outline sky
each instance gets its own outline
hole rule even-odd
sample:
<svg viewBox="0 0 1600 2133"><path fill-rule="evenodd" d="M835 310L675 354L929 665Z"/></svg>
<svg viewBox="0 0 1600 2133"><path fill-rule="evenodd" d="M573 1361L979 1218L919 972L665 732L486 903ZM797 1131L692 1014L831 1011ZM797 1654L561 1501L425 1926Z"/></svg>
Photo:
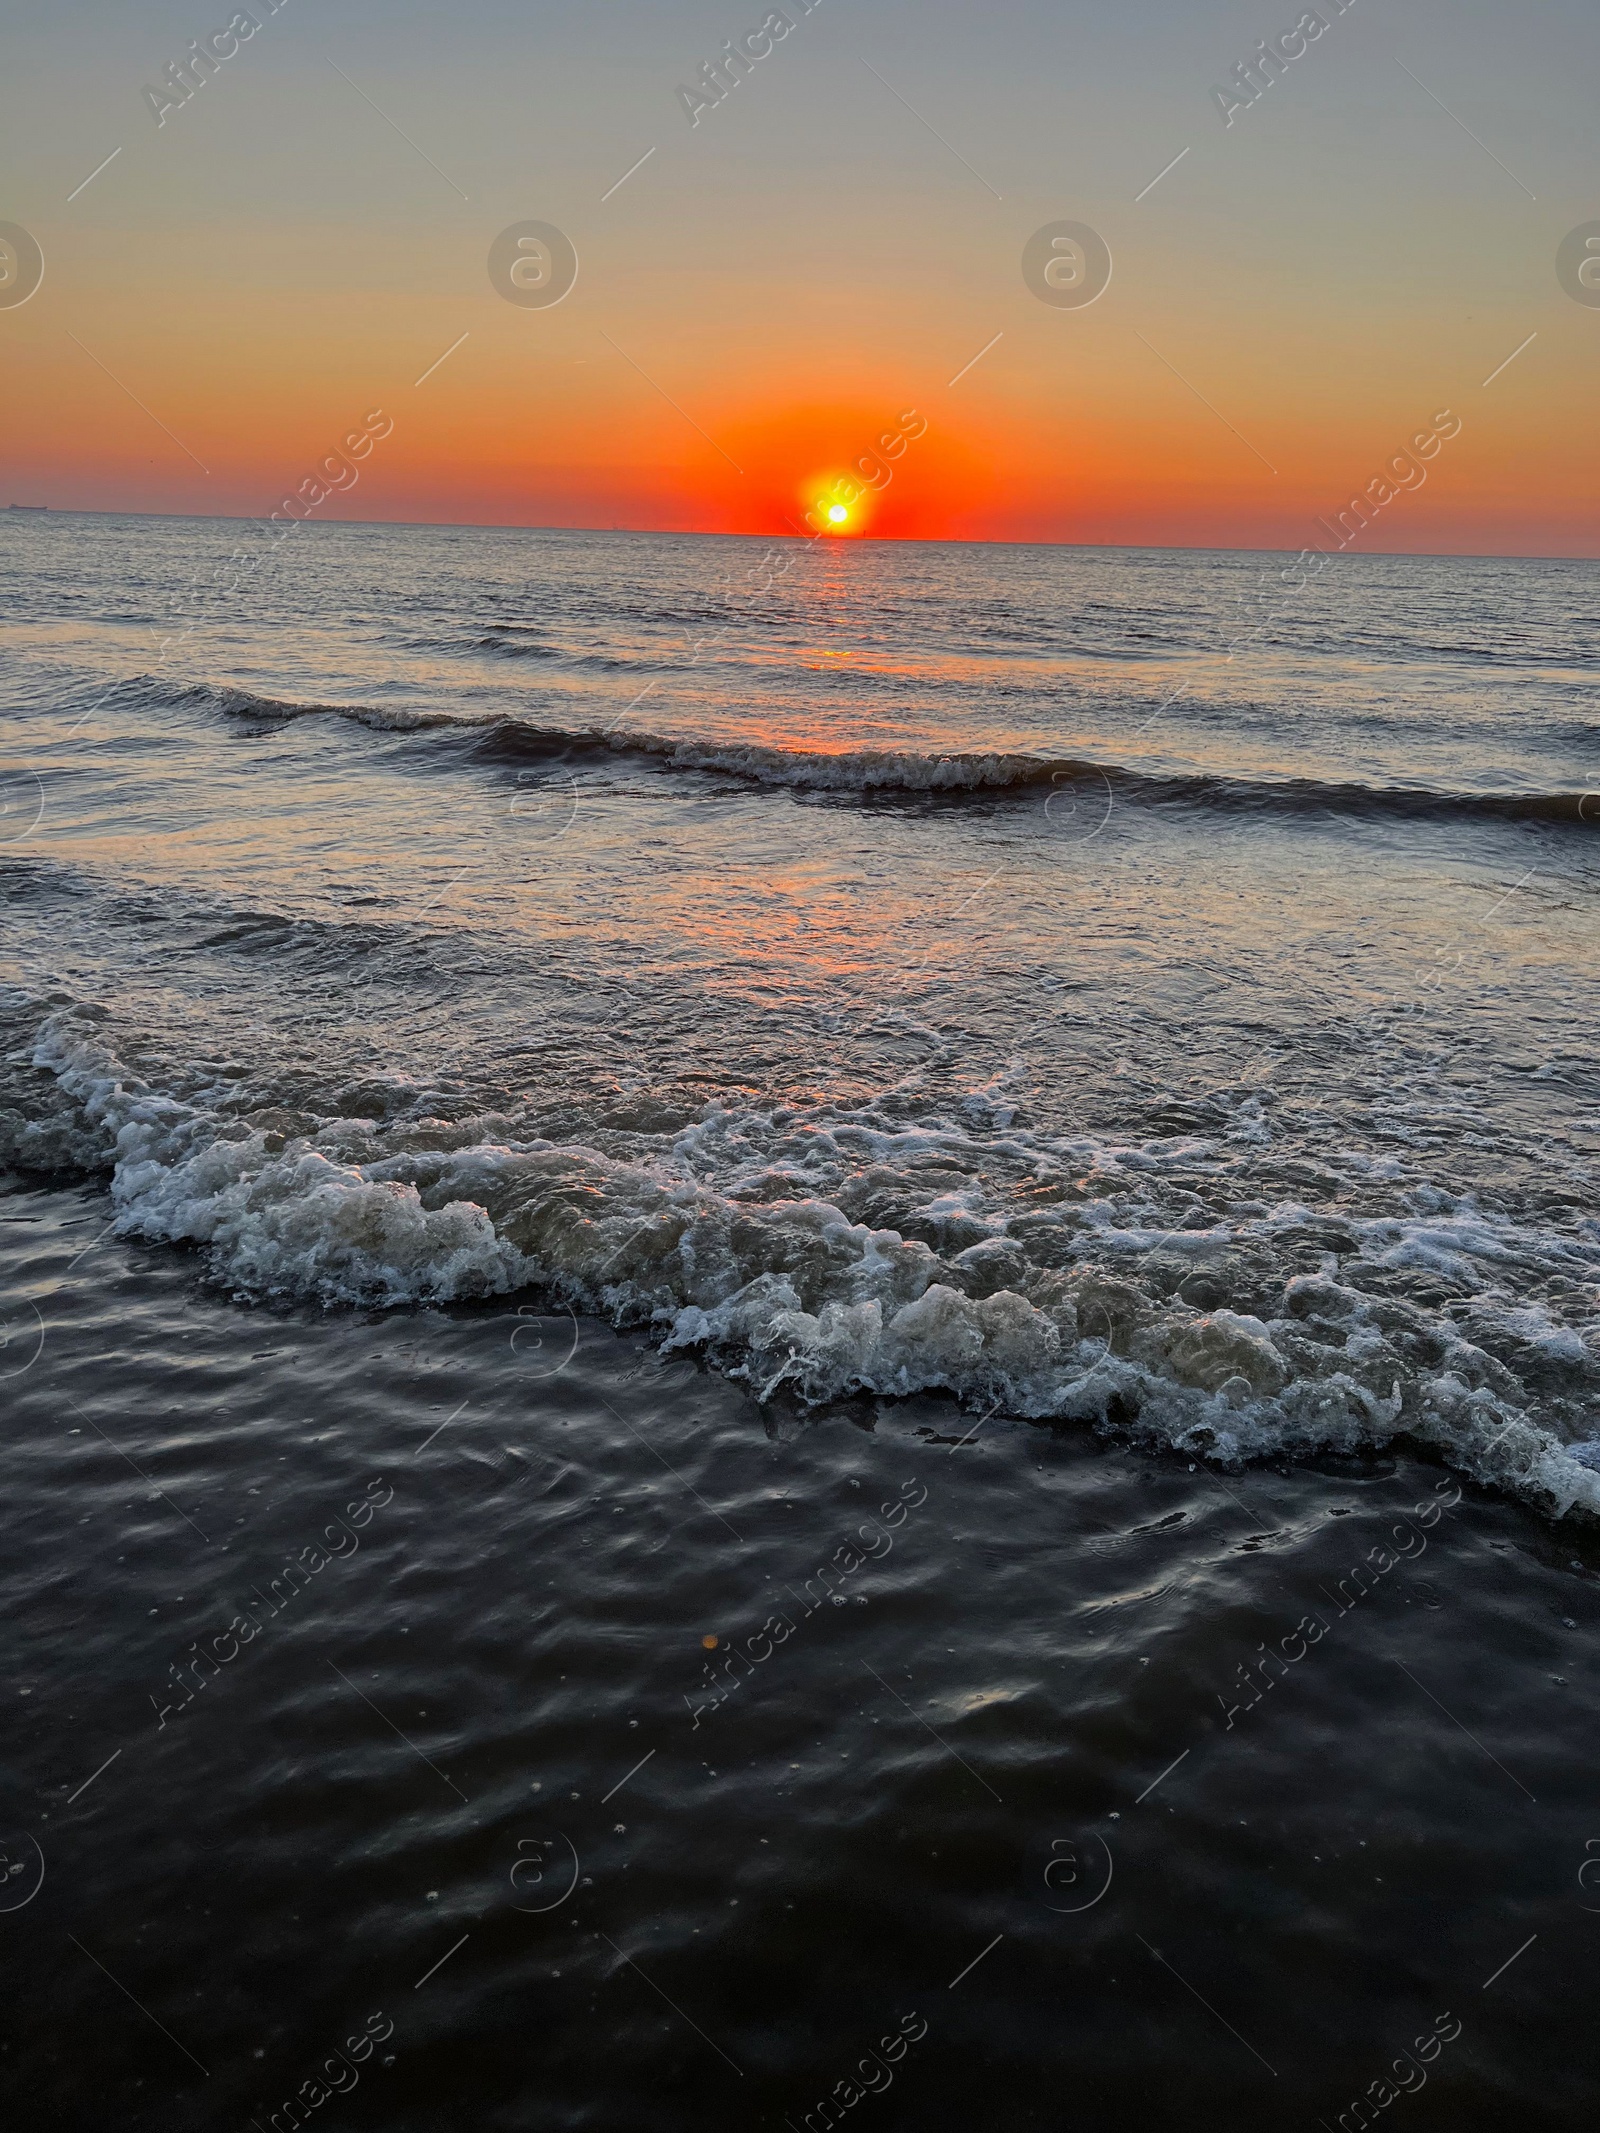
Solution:
<svg viewBox="0 0 1600 2133"><path fill-rule="evenodd" d="M25 253L0 289L0 504L263 517L296 495L320 517L782 534L839 505L839 536L1275 548L1338 545L1338 513L1367 498L1352 544L1373 552L1600 554L1600 309L1562 286L1557 249L1600 210L1591 103L1600 68L1600 12L1587 0L1535 0L1518 10L1458 0L1320 0L1312 24L1291 0L1000 1L785 0L776 41L759 0L552 7L536 1L249 0L254 32L240 41L228 0L44 0L13 9L0 81L0 219L38 244L44 278L24 303ZM1089 303L1045 301L1036 256L1065 222L1105 249L1110 278ZM518 270L526 293L554 293L570 245L577 277L558 303L510 301L504 259L527 222L560 234ZM701 72L737 40L760 52L713 103ZM205 43L229 51L179 100L166 71ZM1090 294L1098 252L1065 249L1057 293ZM1278 48L1248 102L1236 72Z"/></svg>

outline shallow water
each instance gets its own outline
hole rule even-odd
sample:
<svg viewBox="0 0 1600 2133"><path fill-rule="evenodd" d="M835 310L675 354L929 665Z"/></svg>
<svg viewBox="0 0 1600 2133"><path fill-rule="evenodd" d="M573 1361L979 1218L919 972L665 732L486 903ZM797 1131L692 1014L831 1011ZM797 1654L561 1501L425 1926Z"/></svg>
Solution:
<svg viewBox="0 0 1600 2133"><path fill-rule="evenodd" d="M101 1236L107 1209L92 1190L17 1188L1 1236L8 1295L38 1299L44 1344L9 1386L5 1597L12 1630L5 1849L18 1874L3 2061L22 2124L263 2125L312 2081L350 2091L325 2115L385 2127L800 2125L844 2082L886 2091L859 2110L901 2126L1328 2123L1442 2016L1461 2033L1406 2083L1417 2124L1570 2126L1595 2089L1583 1979L1600 1925L1592 1760L1599 1556L1592 1528L1560 1528L1409 1455L1225 1476L1064 1428L971 1417L927 1397L811 1416L768 1406L597 1325L504 1302L359 1315L230 1307L183 1257ZM394 2025L370 2059L326 2065L373 2013ZM927 2029L900 2059L860 2062L905 2020Z"/></svg>
<svg viewBox="0 0 1600 2133"><path fill-rule="evenodd" d="M281 2123L287 2097L384 2126L814 2124L820 2098L906 2125L1334 2122L1447 2009L1461 2031L1393 2080L1418 2123L1567 2125L1594 2083L1578 1999L1600 1848L1589 1817L1600 1337L1591 565L1345 557L1305 589L1273 558L326 526L249 572L262 536L238 525L57 515L0 527L14 588L2 764L1 1366L12 1455L4 1560L17 1702L4 1805L15 1985L0 2065L42 2123ZM393 2036L317 2075L374 2009Z"/></svg>

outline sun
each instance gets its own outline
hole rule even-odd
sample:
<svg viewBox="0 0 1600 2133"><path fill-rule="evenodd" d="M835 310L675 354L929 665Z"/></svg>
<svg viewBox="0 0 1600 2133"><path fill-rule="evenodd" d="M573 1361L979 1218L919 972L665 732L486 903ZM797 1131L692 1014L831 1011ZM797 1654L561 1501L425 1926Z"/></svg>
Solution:
<svg viewBox="0 0 1600 2133"><path fill-rule="evenodd" d="M836 467L832 472L816 471L799 486L798 494L803 500L803 521L810 534L840 539L859 536L869 530L873 514L873 497L858 479Z"/></svg>

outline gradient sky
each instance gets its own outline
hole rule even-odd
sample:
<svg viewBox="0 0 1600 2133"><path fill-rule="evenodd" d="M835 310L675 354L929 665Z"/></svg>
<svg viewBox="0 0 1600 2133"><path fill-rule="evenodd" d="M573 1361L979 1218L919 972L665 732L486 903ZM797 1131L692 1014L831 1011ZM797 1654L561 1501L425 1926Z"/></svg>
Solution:
<svg viewBox="0 0 1600 2133"><path fill-rule="evenodd" d="M159 129L140 92L234 12L227 0L93 0L14 13L0 85L0 215L44 247L45 283L25 306L0 311L6 437L0 503L263 515L373 408L395 423L321 517L778 532L799 522L811 482L845 465L910 408L926 419L864 525L888 536L1299 548L1442 408L1462 427L1360 541L1369 550L1600 554L1600 312L1572 302L1555 279L1558 241L1600 211L1592 103L1600 68L1600 12L1587 0L1505 8L1471 0L1354 0L1257 103L1225 126L1210 92L1303 12L1289 0L1156 0L1127 6L824 0L695 128L674 92L767 13L757 0L554 8L531 0L459 0L451 7L289 0ZM1111 287L1085 310L1048 309L1023 284L1021 248L1039 225L1068 217L1098 229L1115 259ZM579 282L558 308L514 308L489 284L489 244L511 222L554 222L578 248Z"/></svg>

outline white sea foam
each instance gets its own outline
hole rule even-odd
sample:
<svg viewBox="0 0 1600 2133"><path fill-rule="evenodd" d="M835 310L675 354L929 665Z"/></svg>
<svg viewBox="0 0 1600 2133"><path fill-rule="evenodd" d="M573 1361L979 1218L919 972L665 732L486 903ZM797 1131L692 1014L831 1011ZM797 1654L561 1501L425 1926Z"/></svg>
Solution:
<svg viewBox="0 0 1600 2133"><path fill-rule="evenodd" d="M1556 1511L1600 1509L1594 1448L1574 1419L1600 1386L1596 1321L1560 1322L1500 1286L1514 1276L1592 1285L1600 1275L1600 1230L1591 1218L1564 1232L1537 1230L1428 1188L1397 1212L1329 1215L1292 1195L1165 1229L1146 1198L1170 1177L1203 1178L1260 1152L1261 1108L1240 1102L1230 1132L1130 1143L1019 1132L996 1084L973 1091L960 1120L707 1109L669 1143L644 1136L630 1158L540 1138L515 1119L430 1119L424 1092L395 1083L379 1119L329 1115L292 1134L231 1108L232 1084L181 1101L132 1075L81 1013L47 1019L30 1053L55 1092L52 1106L24 1097L0 1119L15 1160L108 1168L121 1233L200 1247L217 1280L239 1295L389 1305L505 1294L530 1282L615 1321L649 1325L666 1347L698 1351L767 1399L781 1392L813 1405L858 1392L892 1396L937 1390L1037 1421L1089 1420L1186 1453L1224 1460L1379 1445L1405 1431L1468 1471ZM1404 1286L1418 1271L1452 1286L1450 1308L1409 1300ZM1305 1239L1332 1223L1339 1234L1307 1272Z"/></svg>
<svg viewBox="0 0 1600 2133"><path fill-rule="evenodd" d="M425 1209L414 1188L366 1177L359 1166L301 1144L273 1155L269 1137L152 1091L124 1071L102 1045L47 1029L33 1056L77 1102L96 1156L113 1159L112 1193L121 1233L204 1246L220 1279L247 1293L391 1304L502 1292L527 1279L529 1270L479 1206L465 1200Z"/></svg>

